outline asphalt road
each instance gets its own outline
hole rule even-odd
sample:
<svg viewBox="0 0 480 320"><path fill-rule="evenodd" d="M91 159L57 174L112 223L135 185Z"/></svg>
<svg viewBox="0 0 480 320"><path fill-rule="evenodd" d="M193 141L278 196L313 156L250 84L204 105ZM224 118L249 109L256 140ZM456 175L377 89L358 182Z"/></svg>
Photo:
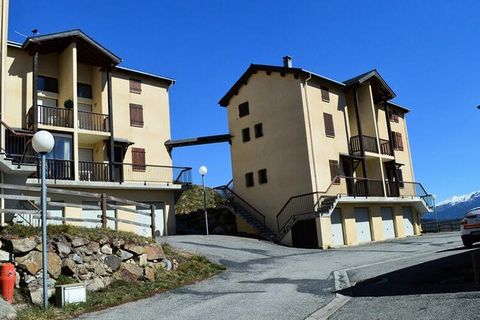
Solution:
<svg viewBox="0 0 480 320"><path fill-rule="evenodd" d="M332 272L340 270L345 271L352 285L385 274L390 274L391 279L403 278L402 270L413 270L417 264L429 268L428 262L456 255L467 251L461 248L461 242L457 233L442 233L332 250L317 250L290 248L252 239L223 236L200 236L196 235L167 237L162 240L174 246L196 252L206 256L211 260L227 266L226 272L205 281L146 299L82 316L81 319L207 319L211 320L222 319L306 319L320 309L335 302L336 283ZM355 291L360 294L359 298L351 291L340 291L351 298L347 303L333 314L332 319L373 319L398 318L392 301L399 298L394 295L372 296L370 287L357 285ZM410 318L415 314L421 318L421 314L429 313L428 304L416 304L415 309L409 308L409 300L415 303L420 299L410 292L402 303L398 302L397 306L408 309ZM392 306L390 313L383 314L382 308L387 302ZM464 297L466 293L457 292L445 294L448 301L453 293ZM381 277L378 282L385 283L389 279ZM427 295L430 299L428 292L420 292L420 295ZM370 309L364 305L379 308ZM437 297L442 292L434 292Z"/></svg>

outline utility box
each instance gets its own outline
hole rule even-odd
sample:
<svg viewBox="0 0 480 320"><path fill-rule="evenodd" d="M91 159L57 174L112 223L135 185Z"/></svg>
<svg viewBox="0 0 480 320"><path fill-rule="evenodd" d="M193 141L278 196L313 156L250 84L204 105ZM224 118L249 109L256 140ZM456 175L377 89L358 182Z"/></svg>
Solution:
<svg viewBox="0 0 480 320"><path fill-rule="evenodd" d="M66 304L72 303L71 304L83 302L86 302L86 286L83 284L78 283L74 284L61 285L56 286L55 296L56 306L62 307Z"/></svg>

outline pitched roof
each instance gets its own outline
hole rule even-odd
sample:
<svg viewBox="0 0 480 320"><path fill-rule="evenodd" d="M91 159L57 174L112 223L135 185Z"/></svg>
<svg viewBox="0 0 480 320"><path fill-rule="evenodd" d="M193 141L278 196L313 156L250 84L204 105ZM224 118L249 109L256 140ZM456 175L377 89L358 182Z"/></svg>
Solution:
<svg viewBox="0 0 480 320"><path fill-rule="evenodd" d="M120 63L121 59L117 56L94 40L79 29L72 30L31 37L26 39L22 46L23 49L33 52L45 53L62 51L73 42L77 43L79 61L101 66L113 66Z"/></svg>
<svg viewBox="0 0 480 320"><path fill-rule="evenodd" d="M141 71L125 67L119 66L117 66L113 69L122 72L123 72L143 77L152 78L150 79L158 80L162 81L168 84L169 86L174 84L175 80L170 78L154 74Z"/></svg>
<svg viewBox="0 0 480 320"><path fill-rule="evenodd" d="M371 81L371 82L374 87L374 94L378 94L380 97L380 101L381 99L388 100L394 98L396 95L392 89L388 85L386 82L380 75L376 69L375 69L359 75L343 82L346 86L350 87L353 86L360 85L367 81Z"/></svg>

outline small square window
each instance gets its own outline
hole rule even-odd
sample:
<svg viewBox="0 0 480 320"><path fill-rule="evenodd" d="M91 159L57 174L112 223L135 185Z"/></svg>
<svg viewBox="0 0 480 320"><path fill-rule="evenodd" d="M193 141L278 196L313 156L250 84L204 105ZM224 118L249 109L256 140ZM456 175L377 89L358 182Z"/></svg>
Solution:
<svg viewBox="0 0 480 320"><path fill-rule="evenodd" d="M257 123L259 124L255 124L254 129L255 134L255 138L258 138L263 136L263 127L262 123Z"/></svg>
<svg viewBox="0 0 480 320"><path fill-rule="evenodd" d="M141 80L131 79L129 80L130 84L130 92L135 93L136 93L140 94L142 90L141 89Z"/></svg>
<svg viewBox="0 0 480 320"><path fill-rule="evenodd" d="M266 169L262 169L258 171L259 183L260 184L264 184L268 182L267 175L267 171Z"/></svg>
<svg viewBox="0 0 480 320"><path fill-rule="evenodd" d="M54 93L58 93L58 80L55 78L43 76L39 75L37 79L37 90L41 91L45 91Z"/></svg>
<svg viewBox="0 0 480 320"><path fill-rule="evenodd" d="M322 100L326 102L330 102L329 91L328 87L326 87L322 86L321 88L321 92Z"/></svg>
<svg viewBox="0 0 480 320"><path fill-rule="evenodd" d="M248 102L244 102L238 106L239 116L240 117L245 117L243 116L249 115L249 104Z"/></svg>
<svg viewBox="0 0 480 320"><path fill-rule="evenodd" d="M92 87L90 84L78 83L77 84L77 96L80 97L90 99L92 99Z"/></svg>
<svg viewBox="0 0 480 320"><path fill-rule="evenodd" d="M246 128L242 129L242 140L243 142L247 142L250 141L250 132L249 128Z"/></svg>
<svg viewBox="0 0 480 320"><path fill-rule="evenodd" d="M245 174L245 179L246 187L250 187L254 186L254 177L252 172L248 172L250 173Z"/></svg>

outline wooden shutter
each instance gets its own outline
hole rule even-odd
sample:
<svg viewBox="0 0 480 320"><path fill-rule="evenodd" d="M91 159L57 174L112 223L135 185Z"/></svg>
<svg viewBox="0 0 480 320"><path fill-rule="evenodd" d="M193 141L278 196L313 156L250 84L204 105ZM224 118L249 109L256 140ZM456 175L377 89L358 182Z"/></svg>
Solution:
<svg viewBox="0 0 480 320"><path fill-rule="evenodd" d="M323 101L328 102L330 101L329 95L329 91L328 87L321 87L321 96Z"/></svg>
<svg viewBox="0 0 480 320"><path fill-rule="evenodd" d="M401 151L405 150L404 149L403 145L402 134L397 132L396 135L396 139L395 139L396 141L397 149Z"/></svg>
<svg viewBox="0 0 480 320"><path fill-rule="evenodd" d="M334 137L335 135L334 125L333 121L333 117L331 114L325 113L324 114L325 133L325 134L330 137Z"/></svg>
<svg viewBox="0 0 480 320"><path fill-rule="evenodd" d="M400 188L404 188L403 178L403 174L402 169L398 168L396 170L397 172L398 184Z"/></svg>
<svg viewBox="0 0 480 320"><path fill-rule="evenodd" d="M133 171L145 171L146 166L145 163L145 150L142 148L132 148L132 167Z"/></svg>
<svg viewBox="0 0 480 320"><path fill-rule="evenodd" d="M134 104L130 104L130 125L136 127L143 127L144 123L143 118L143 107L142 105Z"/></svg>
<svg viewBox="0 0 480 320"><path fill-rule="evenodd" d="M130 92L135 93L141 93L141 81L139 80L134 79L130 79Z"/></svg>
<svg viewBox="0 0 480 320"><path fill-rule="evenodd" d="M340 183L339 172L339 165L337 160L330 160L329 163L330 167L331 181L333 181L334 184L338 184Z"/></svg>
<svg viewBox="0 0 480 320"><path fill-rule="evenodd" d="M397 123L399 122L399 117L398 113L394 112L393 115L393 121Z"/></svg>

